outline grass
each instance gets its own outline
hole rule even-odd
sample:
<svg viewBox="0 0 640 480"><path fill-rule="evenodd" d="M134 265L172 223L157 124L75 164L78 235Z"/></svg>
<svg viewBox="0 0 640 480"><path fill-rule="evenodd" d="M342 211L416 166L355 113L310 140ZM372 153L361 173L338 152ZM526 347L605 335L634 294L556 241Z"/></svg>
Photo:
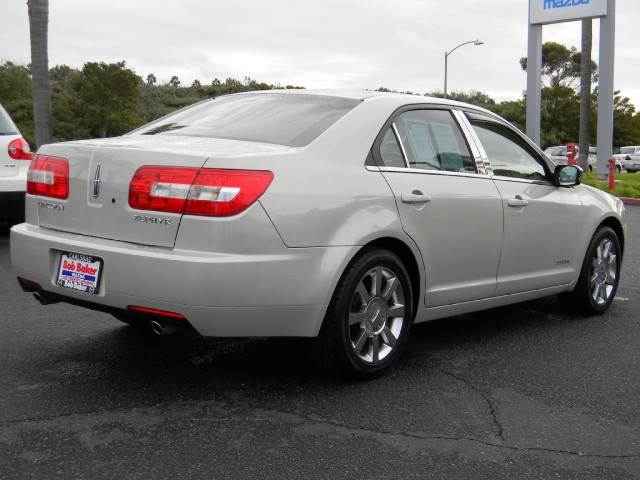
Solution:
<svg viewBox="0 0 640 480"><path fill-rule="evenodd" d="M597 180L595 173L585 173L583 177L583 183L608 192L620 197L636 198L640 198L640 173L625 173L615 174L616 184L614 192L609 192L608 185L608 181L603 181Z"/></svg>

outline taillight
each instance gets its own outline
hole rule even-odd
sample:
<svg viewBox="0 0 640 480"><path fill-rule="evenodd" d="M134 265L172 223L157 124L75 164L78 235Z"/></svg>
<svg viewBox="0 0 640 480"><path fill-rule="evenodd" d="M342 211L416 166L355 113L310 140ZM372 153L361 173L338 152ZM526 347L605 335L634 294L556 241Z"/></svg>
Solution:
<svg viewBox="0 0 640 480"><path fill-rule="evenodd" d="M35 155L28 170L27 179L27 193L34 195L50 197L60 199L67 199L69 195L69 165L67 159L45 155Z"/></svg>
<svg viewBox="0 0 640 480"><path fill-rule="evenodd" d="M8 146L8 154L12 159L19 160L31 160L31 154L29 145L23 138L19 138L10 142Z"/></svg>
<svg viewBox="0 0 640 480"><path fill-rule="evenodd" d="M144 166L137 170L131 182L129 196L129 205L133 208L141 210L149 210L203 216L227 217L239 214L253 204L267 189L274 177L271 171L238 170L149 166Z"/></svg>

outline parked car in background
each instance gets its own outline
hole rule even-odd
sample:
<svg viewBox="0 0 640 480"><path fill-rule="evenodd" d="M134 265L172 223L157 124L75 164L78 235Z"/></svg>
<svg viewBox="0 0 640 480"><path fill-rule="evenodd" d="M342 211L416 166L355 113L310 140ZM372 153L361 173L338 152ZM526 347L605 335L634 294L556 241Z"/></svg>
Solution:
<svg viewBox="0 0 640 480"><path fill-rule="evenodd" d="M640 171L640 146L628 146L626 147L622 147L619 154L615 155L616 159L621 161L625 170L630 173L634 173Z"/></svg>
<svg viewBox="0 0 640 480"><path fill-rule="evenodd" d="M31 158L30 148L1 104L0 107L0 221L19 222L24 218L26 180Z"/></svg>
<svg viewBox="0 0 640 480"><path fill-rule="evenodd" d="M567 146L553 146L555 147L550 147L545 150L545 154L554 161L555 164L560 165L568 165ZM593 171L596 167L597 161L597 147L590 146L589 151L589 155L588 159L589 163L589 171ZM623 166L623 162L616 157L616 172L618 173L622 172ZM579 149L577 146L576 149L579 153Z"/></svg>
<svg viewBox="0 0 640 480"><path fill-rule="evenodd" d="M122 137L52 144L41 147L29 171L26 223L13 227L11 234L11 260L20 284L43 304L60 301L106 311L125 322L150 325L157 334L178 328L193 328L202 335L220 337L311 337L311 356L327 371L369 378L385 371L400 354L413 324L557 294L567 306L587 314L605 313L615 298L623 254L625 233L624 206L618 198L580 183L581 170L574 166L555 166L534 143L505 120L482 108L443 99L367 91L297 91L246 93L217 97L169 115Z"/></svg>

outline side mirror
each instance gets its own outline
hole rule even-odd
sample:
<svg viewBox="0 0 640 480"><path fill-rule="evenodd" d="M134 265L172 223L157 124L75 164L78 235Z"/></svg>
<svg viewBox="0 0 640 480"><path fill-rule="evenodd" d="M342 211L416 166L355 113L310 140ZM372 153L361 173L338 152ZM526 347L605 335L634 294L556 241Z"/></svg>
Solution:
<svg viewBox="0 0 640 480"><path fill-rule="evenodd" d="M579 166L571 165L560 165L556 167L554 175L555 179L556 186L561 187L571 187L576 186L580 184L583 171Z"/></svg>

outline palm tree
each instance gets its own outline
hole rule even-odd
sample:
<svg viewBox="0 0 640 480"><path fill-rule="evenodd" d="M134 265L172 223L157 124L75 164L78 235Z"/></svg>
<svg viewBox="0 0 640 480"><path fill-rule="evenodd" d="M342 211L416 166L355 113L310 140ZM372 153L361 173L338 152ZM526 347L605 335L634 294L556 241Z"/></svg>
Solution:
<svg viewBox="0 0 640 480"><path fill-rule="evenodd" d="M589 168L589 150L591 133L590 128L591 97L592 77L592 61L591 57L592 49L592 19L584 19L582 23L581 69L580 86L580 96L581 100L580 109L579 157L581 167L587 172Z"/></svg>
<svg viewBox="0 0 640 480"><path fill-rule="evenodd" d="M30 27L31 49L31 62L32 86L36 141L38 147L51 142L52 116L48 62L48 0L27 0Z"/></svg>

